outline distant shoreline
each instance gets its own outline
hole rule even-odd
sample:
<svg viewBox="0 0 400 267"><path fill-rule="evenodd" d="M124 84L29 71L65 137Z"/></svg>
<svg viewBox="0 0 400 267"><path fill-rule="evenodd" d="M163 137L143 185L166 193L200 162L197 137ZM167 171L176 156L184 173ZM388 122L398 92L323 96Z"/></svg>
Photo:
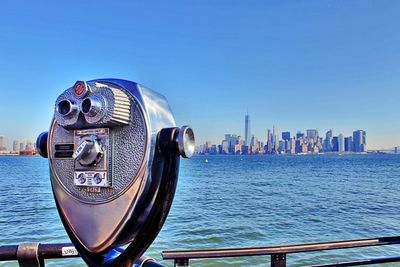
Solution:
<svg viewBox="0 0 400 267"><path fill-rule="evenodd" d="M39 156L38 154L34 155L24 155L9 153L11 154L0 154L0 158L2 156L12 156L17 157L15 156L26 157L35 157Z"/></svg>
<svg viewBox="0 0 400 267"><path fill-rule="evenodd" d="M332 152L320 153L310 153L282 154L219 154L199 153L195 154L195 156L298 156L319 155L370 155L368 154L376 155L380 155L384 154L391 155L400 155L399 153L390 152L384 151L371 151L369 152L363 152L355 153L357 152L343 153Z"/></svg>

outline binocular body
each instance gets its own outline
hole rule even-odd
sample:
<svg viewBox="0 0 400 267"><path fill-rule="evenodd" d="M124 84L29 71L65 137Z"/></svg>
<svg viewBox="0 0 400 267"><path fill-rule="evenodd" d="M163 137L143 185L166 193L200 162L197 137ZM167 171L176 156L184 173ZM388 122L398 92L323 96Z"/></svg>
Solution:
<svg viewBox="0 0 400 267"><path fill-rule="evenodd" d="M194 151L194 135L190 127L177 128L171 110L165 97L151 90L130 81L114 79L100 79L86 82L79 81L72 87L63 92L56 100L55 112L49 132L39 136L37 143L40 154L49 158L51 183L58 211L69 236L83 258L89 266L117 266L129 259L134 259L141 256L159 232L168 214L176 188L179 166L179 156L190 157Z"/></svg>

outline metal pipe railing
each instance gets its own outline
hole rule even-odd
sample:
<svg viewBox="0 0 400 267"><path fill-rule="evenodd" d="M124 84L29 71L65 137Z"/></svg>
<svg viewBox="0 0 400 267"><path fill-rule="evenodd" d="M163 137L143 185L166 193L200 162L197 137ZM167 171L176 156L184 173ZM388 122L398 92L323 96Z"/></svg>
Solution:
<svg viewBox="0 0 400 267"><path fill-rule="evenodd" d="M18 261L20 267L44 267L45 265L44 260L49 259L71 258L75 257L79 257L78 251L75 248L71 243L43 244L41 243L22 243L18 245L6 245L0 246L0 261ZM132 263L132 267L165 267L159 264L152 259L143 255L136 262Z"/></svg>
<svg viewBox="0 0 400 267"><path fill-rule="evenodd" d="M400 244L400 236L395 236L393 237L385 237L364 239L348 240L302 244L278 246L259 247L237 248L212 249L200 250L185 250L163 251L162 254L163 259L168 260L175 260L175 267L189 266L189 260L193 259L210 258L254 256L269 255L271 256L271 267L285 267L286 265L287 254L294 253L303 253L317 251L354 248L373 246L392 245ZM321 266L351 266L392 262L400 261L400 257L393 257L391 258L387 258L360 260L351 262L347 262L324 265L316 265L312 267Z"/></svg>
<svg viewBox="0 0 400 267"><path fill-rule="evenodd" d="M243 257L267 255L271 256L271 267L286 267L287 254L301 253L339 249L343 249L400 244L400 236L393 237L386 237L363 239L337 241L289 245L261 247L233 248L198 250L186 250L162 251L162 257L166 260L174 260L175 267L189 266L189 259L232 257ZM0 261L8 261L17 260L20 266L41 267L45 265L44 259L52 259L78 257L80 256L73 245L69 243L50 244L30 243L22 243L18 245L6 245L0 246ZM354 266L386 263L393 262L400 262L400 256L395 257L377 258L335 263L330 264L314 265L307 267L335 267ZM143 255L138 261L131 266L158 267L164 266Z"/></svg>

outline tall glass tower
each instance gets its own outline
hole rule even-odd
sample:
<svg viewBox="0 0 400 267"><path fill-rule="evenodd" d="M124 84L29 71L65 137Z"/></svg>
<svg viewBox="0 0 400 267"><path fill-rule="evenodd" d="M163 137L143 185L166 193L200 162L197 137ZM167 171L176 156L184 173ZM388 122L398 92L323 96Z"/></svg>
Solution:
<svg viewBox="0 0 400 267"><path fill-rule="evenodd" d="M251 132L250 125L250 117L247 111L247 114L245 116L245 143L246 145L250 145Z"/></svg>
<svg viewBox="0 0 400 267"><path fill-rule="evenodd" d="M366 131L361 130L357 130L353 132L353 151L356 152L365 152L366 150Z"/></svg>

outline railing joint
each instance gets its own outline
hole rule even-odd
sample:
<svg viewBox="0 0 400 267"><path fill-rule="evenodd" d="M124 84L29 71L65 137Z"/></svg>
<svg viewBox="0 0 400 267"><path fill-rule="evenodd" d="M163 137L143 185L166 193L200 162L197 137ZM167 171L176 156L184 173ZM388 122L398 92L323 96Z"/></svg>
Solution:
<svg viewBox="0 0 400 267"><path fill-rule="evenodd" d="M39 243L22 243L18 245L17 252L17 259L20 267L43 267L45 266L44 261L43 259L39 257Z"/></svg>

